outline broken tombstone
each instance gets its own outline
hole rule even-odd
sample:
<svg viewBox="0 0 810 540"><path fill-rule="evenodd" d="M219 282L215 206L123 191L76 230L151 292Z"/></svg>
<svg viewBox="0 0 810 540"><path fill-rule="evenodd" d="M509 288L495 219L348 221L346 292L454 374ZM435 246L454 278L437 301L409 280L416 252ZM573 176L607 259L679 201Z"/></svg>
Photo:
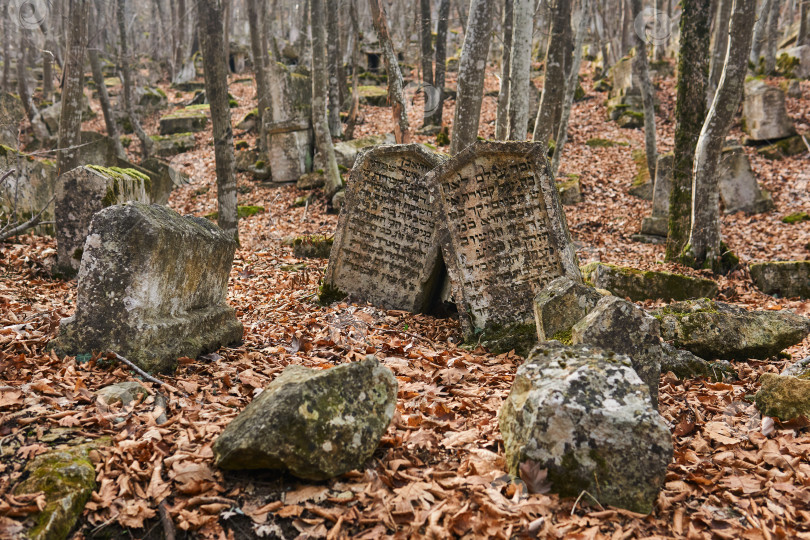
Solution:
<svg viewBox="0 0 810 540"><path fill-rule="evenodd" d="M740 211L750 214L766 212L775 208L769 192L760 188L750 166L749 159L741 146L733 145L723 149L720 165L719 176L719 184L720 196L724 205L724 211L728 214Z"/></svg>
<svg viewBox="0 0 810 540"><path fill-rule="evenodd" d="M810 261L776 261L751 264L749 268L752 279L756 287L766 294L785 298L798 297L806 299L810 297Z"/></svg>
<svg viewBox="0 0 810 540"><path fill-rule="evenodd" d="M778 88L766 84L761 80L756 79L745 83L743 106L744 130L750 142L760 142L777 140L792 136L796 133L792 120L788 117L785 105L785 93Z"/></svg>
<svg viewBox="0 0 810 540"><path fill-rule="evenodd" d="M633 301L642 301L650 299L683 300L716 296L718 292L718 286L714 281L703 278L694 277L662 271L644 271L629 267L625 267L599 262L593 262L581 267L583 279L598 289L604 289L621 298L628 298Z"/></svg>
<svg viewBox="0 0 810 540"><path fill-rule="evenodd" d="M160 135L168 135L203 131L207 126L209 118L209 111L207 105L196 105L173 112L160 118L159 125L159 129Z"/></svg>
<svg viewBox="0 0 810 540"><path fill-rule="evenodd" d="M564 276L555 279L546 286L534 299L534 311L538 340L542 342L552 340L556 340L566 344L571 344L571 328L591 311L603 296L600 292L588 285L574 281Z"/></svg>
<svg viewBox="0 0 810 540"><path fill-rule="evenodd" d="M656 167L652 201L652 213L650 217L643 218L641 228L641 235L648 237L656 237L661 240L650 238L650 242L664 242L668 234L669 206L673 173L674 153L669 153L658 156Z"/></svg>

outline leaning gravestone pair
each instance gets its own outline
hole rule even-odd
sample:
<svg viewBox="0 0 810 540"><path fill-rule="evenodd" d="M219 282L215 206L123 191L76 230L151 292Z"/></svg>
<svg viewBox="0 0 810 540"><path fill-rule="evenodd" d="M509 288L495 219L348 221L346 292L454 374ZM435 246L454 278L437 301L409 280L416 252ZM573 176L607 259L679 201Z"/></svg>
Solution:
<svg viewBox="0 0 810 540"><path fill-rule="evenodd" d="M490 349L527 349L535 340L532 299L550 280L563 275L582 282L556 187L549 174L542 145L532 143L478 141L450 160L419 145L383 145L361 155L353 169L321 293L323 301L348 296L393 309L428 311L440 293L445 266L466 339L488 342Z"/></svg>

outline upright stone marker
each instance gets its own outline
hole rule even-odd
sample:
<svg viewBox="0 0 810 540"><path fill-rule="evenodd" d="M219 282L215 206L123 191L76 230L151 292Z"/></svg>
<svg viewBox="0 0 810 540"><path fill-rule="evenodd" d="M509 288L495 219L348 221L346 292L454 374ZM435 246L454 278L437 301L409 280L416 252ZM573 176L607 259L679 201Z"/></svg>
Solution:
<svg viewBox="0 0 810 540"><path fill-rule="evenodd" d="M724 210L727 214L742 211L749 214L766 212L774 209L774 203L768 191L760 189L750 165L749 159L741 146L735 144L723 149L720 166L719 177L719 187L720 195L724 205Z"/></svg>
<svg viewBox="0 0 810 540"><path fill-rule="evenodd" d="M418 312L427 310L441 278L441 268L433 205L430 201L425 174L447 160L444 156L432 152L419 144L379 146L360 155L353 168L324 280L324 299L346 294L384 307Z"/></svg>
<svg viewBox="0 0 810 540"><path fill-rule="evenodd" d="M442 249L453 288L453 296L459 310L463 332L467 337L526 334L527 338L536 339L532 299L553 279L565 275L579 284L582 280L555 184L549 173L543 145L536 143L478 141L426 176L443 223L441 235Z"/></svg>
<svg viewBox="0 0 810 540"><path fill-rule="evenodd" d="M50 345L59 353L72 355L110 350L118 353L149 371L166 371L175 367L178 356L193 357L241 339L243 327L226 301L227 284L236 245L235 240L206 219L182 216L164 206L129 203L106 208L94 215L85 244L78 277L78 289L75 315L61 321L59 335Z"/></svg>
<svg viewBox="0 0 810 540"><path fill-rule="evenodd" d="M661 237L665 239L668 234L669 208L669 203L673 173L674 153L668 153L659 156L656 164L655 179L653 193L652 215L643 219L641 229L641 235Z"/></svg>

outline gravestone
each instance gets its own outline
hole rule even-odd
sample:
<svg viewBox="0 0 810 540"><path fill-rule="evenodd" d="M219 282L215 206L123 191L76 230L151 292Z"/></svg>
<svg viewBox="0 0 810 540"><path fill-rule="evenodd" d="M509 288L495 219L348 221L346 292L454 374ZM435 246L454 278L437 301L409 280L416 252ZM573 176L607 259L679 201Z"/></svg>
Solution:
<svg viewBox="0 0 810 540"><path fill-rule="evenodd" d="M641 235L665 239L668 233L669 205L673 173L674 153L668 153L659 156L656 165L655 178L653 190L653 196L652 215L643 219L641 227ZM655 241L655 239L649 239L649 241Z"/></svg>
<svg viewBox="0 0 810 540"><path fill-rule="evenodd" d="M436 220L425 180L425 174L447 160L443 157L418 144L403 145L383 145L364 152L358 158L350 177L324 281L324 292L331 292L332 297L349 295L388 308L420 312L428 310L442 278L442 267L436 233Z"/></svg>
<svg viewBox="0 0 810 540"><path fill-rule="evenodd" d="M428 174L426 179L436 205L437 215L442 217L440 241L465 337L501 340L501 336L525 334L526 338L536 339L532 299L556 277L566 276L578 283L582 282L566 221L554 181L550 176L544 145L537 143L478 141Z"/></svg>
<svg viewBox="0 0 810 540"><path fill-rule="evenodd" d="M30 155L19 152L7 146L0 145L0 177L12 170L16 171L0 183L0 215L9 216L15 211L19 221L25 221L43 210L41 221L54 221L54 206L53 199L56 188L56 167L51 161L35 159ZM39 225L33 231L38 234L53 234L52 225Z"/></svg>
<svg viewBox="0 0 810 540"><path fill-rule="evenodd" d="M749 214L766 212L774 208L774 204L769 193L765 190L761 190L753 173L747 155L741 146L733 145L723 149L720 165L719 176L719 185L720 195L724 205L724 212L728 214L743 211Z"/></svg>
<svg viewBox="0 0 810 540"><path fill-rule="evenodd" d="M133 169L128 169L92 165L78 167L62 175L57 179L55 209L57 249L57 270L64 275L73 275L79 268L85 242L92 219L95 214L106 207L128 201L149 202L149 177Z"/></svg>
<svg viewBox="0 0 810 540"><path fill-rule="evenodd" d="M788 117L785 105L785 93L778 88L766 84L760 80L752 80L745 85L743 105L744 130L751 142L771 141L793 136L796 132L792 120Z"/></svg>
<svg viewBox="0 0 810 540"><path fill-rule="evenodd" d="M270 79L269 91L271 95L271 112L265 118L272 118L273 122L266 125L268 160L271 165L273 182L278 183L295 182L302 175L312 170L314 147L314 132L311 125L311 78L303 68L292 69L276 61L269 66L273 75Z"/></svg>
<svg viewBox="0 0 810 540"><path fill-rule="evenodd" d="M235 240L207 219L182 216L164 206L129 203L106 208L94 215L85 244L79 272L75 315L61 321L59 336L49 345L60 354L73 355L112 350L149 371L169 371L175 366L178 357L193 357L241 339L243 329L232 308L226 304L227 285L236 246Z"/></svg>

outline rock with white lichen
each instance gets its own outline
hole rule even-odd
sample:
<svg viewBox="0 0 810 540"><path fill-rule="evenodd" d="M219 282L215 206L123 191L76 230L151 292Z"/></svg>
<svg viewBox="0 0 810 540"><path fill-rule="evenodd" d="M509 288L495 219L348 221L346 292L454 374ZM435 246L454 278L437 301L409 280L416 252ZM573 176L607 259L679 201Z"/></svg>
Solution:
<svg viewBox="0 0 810 540"><path fill-rule="evenodd" d="M229 424L213 445L216 466L230 470L253 469L276 469L287 470L297 477L312 480L322 480L334 477L360 467L373 454L390 423L396 407L397 382L392 372L373 357L368 357L363 361L341 365L327 370L310 369L295 365L288 366L272 383Z"/></svg>
<svg viewBox="0 0 810 540"><path fill-rule="evenodd" d="M514 477L533 469L545 470L551 491L566 497L575 497L586 491L601 503L648 514L653 508L673 455L671 436L665 422L652 405L647 387L632 368L629 357L586 345L567 347L553 341L539 345L518 370L510 393L499 413L499 424L503 438L508 469Z"/></svg>
<svg viewBox="0 0 810 540"><path fill-rule="evenodd" d="M810 298L810 260L803 261L779 261L750 264L751 277L756 287L767 294L787 298L795 297Z"/></svg>
<svg viewBox="0 0 810 540"><path fill-rule="evenodd" d="M571 339L571 328L594 308L603 295L591 286L576 282L565 276L553 279L534 299L534 311L538 340L542 341L555 340L569 344Z"/></svg>

